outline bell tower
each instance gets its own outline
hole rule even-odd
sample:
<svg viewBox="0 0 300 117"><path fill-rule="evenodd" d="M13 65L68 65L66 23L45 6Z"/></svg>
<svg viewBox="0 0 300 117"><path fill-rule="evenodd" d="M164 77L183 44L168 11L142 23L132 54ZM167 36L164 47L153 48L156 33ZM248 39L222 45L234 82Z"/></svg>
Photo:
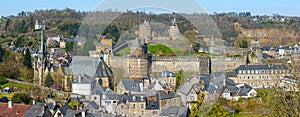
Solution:
<svg viewBox="0 0 300 117"><path fill-rule="evenodd" d="M44 21L38 21L38 24L41 25L41 41L40 48L37 55L35 56L34 63L34 83L39 85L43 85L45 77L44 71L45 71L47 66L46 63L47 58L46 47L44 43Z"/></svg>

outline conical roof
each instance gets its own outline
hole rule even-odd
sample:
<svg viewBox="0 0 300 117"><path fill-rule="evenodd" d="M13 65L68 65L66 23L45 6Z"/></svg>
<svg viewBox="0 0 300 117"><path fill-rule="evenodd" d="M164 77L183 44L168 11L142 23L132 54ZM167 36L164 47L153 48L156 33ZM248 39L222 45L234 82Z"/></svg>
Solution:
<svg viewBox="0 0 300 117"><path fill-rule="evenodd" d="M100 55L99 62L97 67L96 72L94 76L95 77L99 78L104 77L108 77L113 76L113 74L111 70L105 62L104 63L103 56Z"/></svg>

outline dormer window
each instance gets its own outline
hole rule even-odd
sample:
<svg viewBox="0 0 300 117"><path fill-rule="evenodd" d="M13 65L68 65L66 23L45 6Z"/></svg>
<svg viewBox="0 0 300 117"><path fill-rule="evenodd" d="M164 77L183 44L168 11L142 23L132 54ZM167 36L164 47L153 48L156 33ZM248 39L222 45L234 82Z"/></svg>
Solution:
<svg viewBox="0 0 300 117"><path fill-rule="evenodd" d="M132 98L133 101L136 101L136 97L134 95Z"/></svg>
<svg viewBox="0 0 300 117"><path fill-rule="evenodd" d="M141 96L141 101L144 101L143 96Z"/></svg>

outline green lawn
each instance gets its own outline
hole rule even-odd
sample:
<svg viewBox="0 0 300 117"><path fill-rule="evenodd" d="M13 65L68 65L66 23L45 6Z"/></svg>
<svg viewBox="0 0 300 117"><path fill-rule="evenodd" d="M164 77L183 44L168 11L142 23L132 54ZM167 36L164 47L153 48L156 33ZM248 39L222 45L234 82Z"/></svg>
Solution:
<svg viewBox="0 0 300 117"><path fill-rule="evenodd" d="M178 51L179 51L179 50L175 48L171 48L165 45L159 44L155 45L150 45L148 46L148 50L151 54L156 55L162 55L174 53Z"/></svg>
<svg viewBox="0 0 300 117"><path fill-rule="evenodd" d="M0 93L0 97L4 97L5 96L10 99L11 99L14 94L15 93Z"/></svg>
<svg viewBox="0 0 300 117"><path fill-rule="evenodd" d="M2 89L6 87L12 87L10 86L14 87L18 87L23 89L27 89L30 88L30 89L35 87L33 86L31 86L23 84L19 84L11 82L9 82L1 86L1 90Z"/></svg>
<svg viewBox="0 0 300 117"><path fill-rule="evenodd" d="M130 47L127 47L117 52L116 54L121 55L125 54L129 54L130 52Z"/></svg>

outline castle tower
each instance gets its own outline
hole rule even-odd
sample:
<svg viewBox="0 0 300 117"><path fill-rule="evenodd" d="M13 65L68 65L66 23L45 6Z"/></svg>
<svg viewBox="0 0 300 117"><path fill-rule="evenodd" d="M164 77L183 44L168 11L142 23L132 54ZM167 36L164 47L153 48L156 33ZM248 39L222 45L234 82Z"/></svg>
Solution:
<svg viewBox="0 0 300 117"><path fill-rule="evenodd" d="M174 40L175 40L179 38L179 34L180 34L179 30L175 16L174 17L174 18L172 22L172 24L173 25L169 26L169 35L173 41Z"/></svg>
<svg viewBox="0 0 300 117"><path fill-rule="evenodd" d="M250 44L250 54L249 52L248 57L249 59L251 64L261 64L262 62L263 57L262 53L263 55L262 49L260 43L261 42L256 41L252 41Z"/></svg>
<svg viewBox="0 0 300 117"><path fill-rule="evenodd" d="M151 61L151 56L148 55L147 44L147 43L142 44L141 40L139 39L137 39L132 41L130 56L128 60L129 67L128 68L128 72L130 76L130 78L135 79L140 79L144 78L148 76L150 71L148 70L151 68L149 68Z"/></svg>
<svg viewBox="0 0 300 117"><path fill-rule="evenodd" d="M144 23L140 25L139 26L139 38L142 39L151 40L152 38L152 29L150 24L149 21L148 21L145 19Z"/></svg>

